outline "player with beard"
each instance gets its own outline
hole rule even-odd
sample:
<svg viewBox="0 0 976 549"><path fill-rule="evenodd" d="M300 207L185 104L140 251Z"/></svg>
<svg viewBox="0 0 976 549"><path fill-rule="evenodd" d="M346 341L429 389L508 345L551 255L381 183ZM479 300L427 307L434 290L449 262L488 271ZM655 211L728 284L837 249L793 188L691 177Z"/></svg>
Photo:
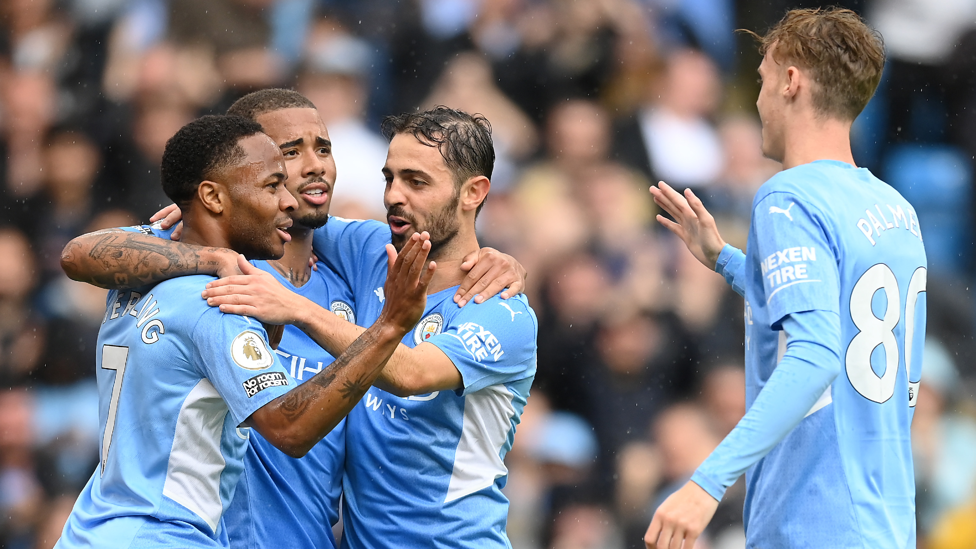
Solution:
<svg viewBox="0 0 976 549"><path fill-rule="evenodd" d="M426 264L430 243L420 234L398 254L389 246L390 277L385 287L389 299L380 319L329 368L296 389L277 355L271 351L264 326L246 317L219 313L196 297L211 276L189 276L110 293L97 348L100 425L102 432L100 464L76 503L56 547L229 547L222 516L241 476L249 426L262 434L269 443L292 456L301 456L330 431L357 401L422 313L433 268ZM296 201L282 185L286 177L282 153L256 122L237 116L208 116L187 124L166 144L161 171L164 192L187 212L182 239L187 244L228 248L255 258L281 258Z"/></svg>
<svg viewBox="0 0 976 549"><path fill-rule="evenodd" d="M272 89L253 92L237 101L227 112L256 120L280 147L288 174L285 185L299 203L291 213L294 224L289 230L292 237L280 261L253 261L255 266L272 274L285 288L320 304L353 323L356 315L347 285L320 262L316 271L309 267L312 245L312 230L322 226L327 220L336 173L328 132L311 101L292 90ZM344 422L340 422L326 438L299 460L276 451L260 434L251 433L249 448L244 458L245 472L234 499L225 516L229 539L235 547L259 547L272 539L286 547L335 547L335 541L329 526L337 523L345 452ZM203 272L226 263L225 271L237 271L236 254L220 249L199 249L142 234L116 231L78 237L66 249L66 267L73 278L109 287L120 285L120 280L157 280L190 272ZM277 351L298 383L304 382L334 359L295 326L287 325ZM489 250L468 273L470 292L489 284L477 285L474 277L486 272L496 280L496 286L518 275L512 266L503 270L510 258ZM167 232L144 226L143 231L166 237ZM458 296L470 298L469 292Z"/></svg>
<svg viewBox="0 0 976 549"><path fill-rule="evenodd" d="M378 250L389 243L402 248L419 230L431 233L431 257L439 265L429 288L428 305L422 320L393 355L385 372L347 418L343 547L511 547L505 531L509 503L501 491L508 474L503 461L510 446L535 373L537 320L523 295L503 301L498 296L460 309L451 300L465 275L460 267L465 256L479 249L474 222L489 190L494 157L488 121L441 106L431 111L386 118L382 131L391 141L384 173L387 184L385 195L389 224L334 219L315 233L314 250L352 287L360 323L375 318L387 297L380 283L385 272ZM204 295L224 311L250 315L270 323L295 323L333 354L343 350L363 331L291 292L286 292L268 274L244 265L245 276L232 276L210 284Z"/></svg>

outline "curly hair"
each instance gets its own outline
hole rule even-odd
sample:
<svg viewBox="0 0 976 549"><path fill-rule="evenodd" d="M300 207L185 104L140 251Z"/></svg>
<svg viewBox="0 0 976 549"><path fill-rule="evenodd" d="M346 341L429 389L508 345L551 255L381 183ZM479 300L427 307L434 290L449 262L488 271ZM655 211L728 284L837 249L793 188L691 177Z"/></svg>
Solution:
<svg viewBox="0 0 976 549"><path fill-rule="evenodd" d="M205 180L213 180L223 169L235 165L244 159L246 154L238 142L243 138L262 132L262 127L255 121L240 116L220 115L208 115L195 120L182 127L166 144L161 164L161 177L163 190L170 199L184 209L192 200L200 183Z"/></svg>
<svg viewBox="0 0 976 549"><path fill-rule="evenodd" d="M868 27L854 11L838 8L792 9L764 36L745 30L760 42L759 53L764 56L770 51L777 62L794 64L810 71L818 85L812 91L814 108L821 114L853 121L864 108L874 93L880 81L885 60L884 43L880 33Z"/></svg>
<svg viewBox="0 0 976 549"><path fill-rule="evenodd" d="M495 157L491 134L491 126L487 119L479 114L473 115L444 106L437 106L430 110L416 113L407 113L386 117L381 124L381 132L389 141L397 134L411 134L420 142L433 147L437 147L447 167L451 171L457 190L469 178L475 176L484 176L490 180L492 174ZM476 215L484 205L484 200L476 209Z"/></svg>
<svg viewBox="0 0 976 549"><path fill-rule="evenodd" d="M272 88L259 90L245 95L232 104L226 114L240 116L254 120L259 116L266 113L289 108L317 108L310 100L296 91L287 89Z"/></svg>

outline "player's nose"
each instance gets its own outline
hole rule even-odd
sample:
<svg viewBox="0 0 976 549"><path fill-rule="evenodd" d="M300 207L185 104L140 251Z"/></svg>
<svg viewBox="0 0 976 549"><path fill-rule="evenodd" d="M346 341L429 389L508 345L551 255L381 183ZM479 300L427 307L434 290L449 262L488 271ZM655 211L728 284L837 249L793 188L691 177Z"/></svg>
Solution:
<svg viewBox="0 0 976 549"><path fill-rule="evenodd" d="M280 210L284 212L288 212L298 207L297 200L291 192L286 189L284 185L280 185L277 192L279 203L278 205Z"/></svg>

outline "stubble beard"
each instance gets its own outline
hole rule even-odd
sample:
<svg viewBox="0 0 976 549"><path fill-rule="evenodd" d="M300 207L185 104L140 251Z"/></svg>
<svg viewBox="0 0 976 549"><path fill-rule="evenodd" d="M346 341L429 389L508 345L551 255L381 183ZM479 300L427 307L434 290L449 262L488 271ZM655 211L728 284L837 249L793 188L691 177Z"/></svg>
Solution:
<svg viewBox="0 0 976 549"><path fill-rule="evenodd" d="M413 217L406 214L401 207L393 206L388 211L388 215L393 215L407 219L418 233L426 230L430 235L431 248L428 256L430 260L436 259L440 251L456 237L459 231L460 222L457 218L457 208L459 204L459 193L456 193L446 206L430 217L426 227L418 227ZM393 245L398 252L403 248L409 235L399 235L391 233Z"/></svg>

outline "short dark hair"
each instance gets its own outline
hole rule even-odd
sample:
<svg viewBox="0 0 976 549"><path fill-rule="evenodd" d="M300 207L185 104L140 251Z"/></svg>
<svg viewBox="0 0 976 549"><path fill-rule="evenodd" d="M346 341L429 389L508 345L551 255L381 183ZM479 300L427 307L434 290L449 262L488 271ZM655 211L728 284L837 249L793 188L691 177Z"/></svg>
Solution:
<svg viewBox="0 0 976 549"><path fill-rule="evenodd" d="M425 112L409 113L386 117L381 124L382 134L390 141L395 135L409 133L426 145L437 147L453 177L457 188L470 177L482 175L490 180L495 159L490 123L483 115L477 114L473 115L443 106L438 106ZM484 203L479 205L476 213L480 211Z"/></svg>
<svg viewBox="0 0 976 549"><path fill-rule="evenodd" d="M244 159L246 154L238 142L243 138L262 132L262 127L257 122L240 116L218 115L208 115L195 120L182 127L166 144L161 164L161 177L164 193L183 209L192 201L200 183L205 180L213 180L218 172Z"/></svg>
<svg viewBox="0 0 976 549"><path fill-rule="evenodd" d="M760 54L765 55L770 49L777 62L797 65L810 71L818 85L812 91L814 108L822 114L853 121L865 107L879 84L885 62L885 50L881 34L867 26L861 17L851 10L833 7L822 9L795 9L790 11L764 36L746 31L760 41Z"/></svg>
<svg viewBox="0 0 976 549"><path fill-rule="evenodd" d="M317 108L310 100L296 91L287 89L271 88L256 91L243 96L231 105L227 112L228 115L236 115L254 120L259 116L266 113L289 108Z"/></svg>

